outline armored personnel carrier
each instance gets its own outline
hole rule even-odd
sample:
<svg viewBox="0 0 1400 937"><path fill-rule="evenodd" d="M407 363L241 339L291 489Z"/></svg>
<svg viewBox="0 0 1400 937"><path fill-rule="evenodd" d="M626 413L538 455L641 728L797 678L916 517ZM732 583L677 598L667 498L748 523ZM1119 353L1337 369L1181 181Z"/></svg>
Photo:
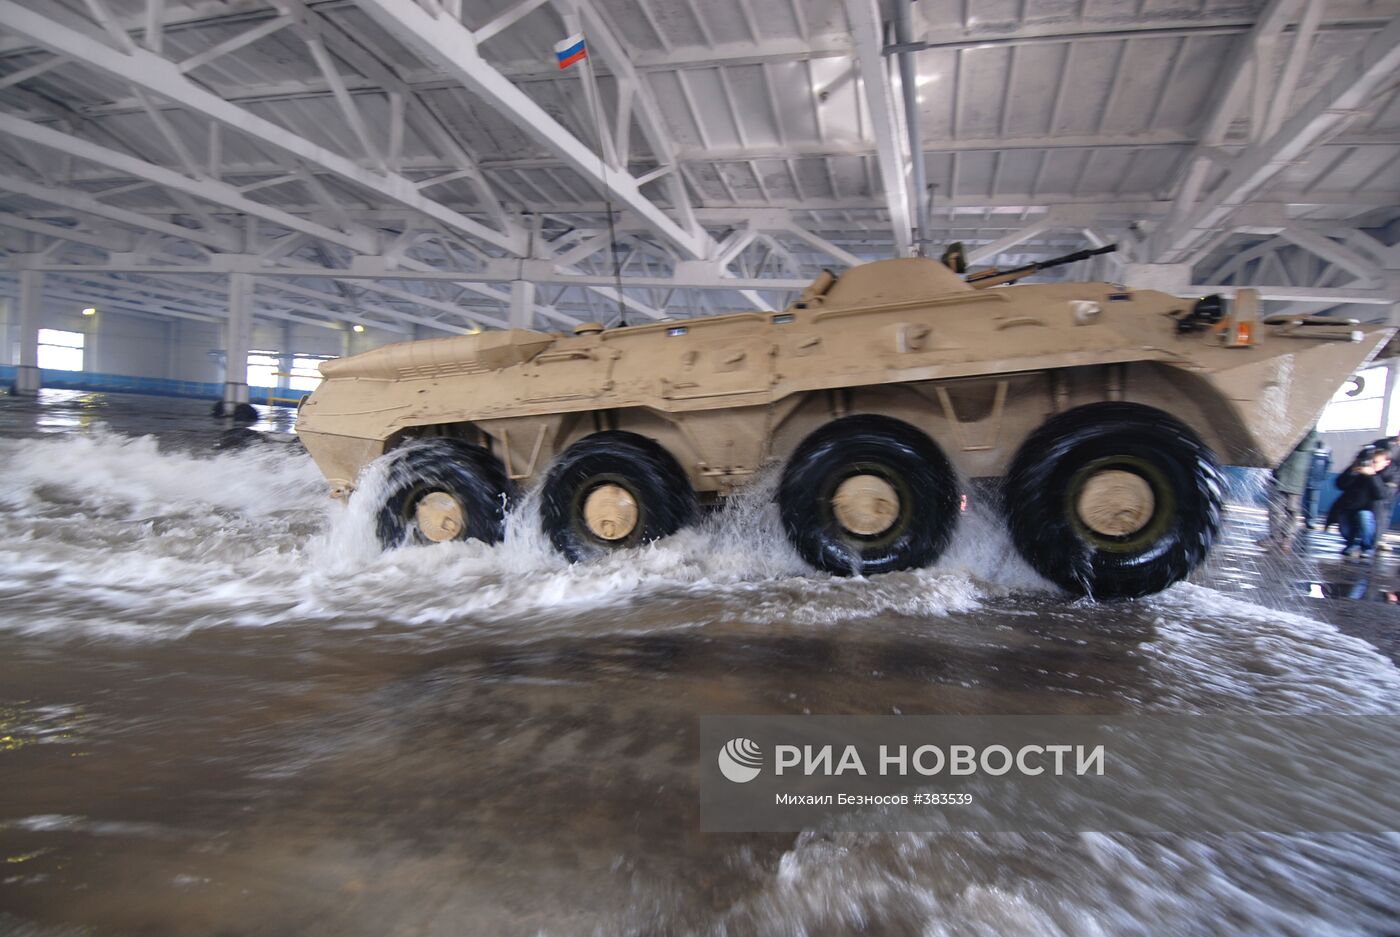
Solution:
<svg viewBox="0 0 1400 937"><path fill-rule="evenodd" d="M522 487L541 485L540 522L558 550L574 562L667 536L751 482L765 465L782 465L776 499L789 538L810 565L837 574L872 574L933 564L952 538L968 480L1000 477L1004 515L1015 546L1038 572L1070 591L1101 597L1140 596L1184 578L1208 554L1221 520L1220 464L1276 466L1312 425L1333 392L1385 342L1392 331L1332 318L1260 318L1258 296L1250 290L1193 300L1105 283L1008 284L1050 263L963 277L936 259L881 260L819 277L788 308L611 329L588 323L569 335L522 330L497 331L393 345L321 365L324 381L300 409L296 430L339 498L354 497L359 474L373 459L391 460L388 490L377 496L378 534L386 546L468 539L494 543L504 537L506 511Z"/></svg>

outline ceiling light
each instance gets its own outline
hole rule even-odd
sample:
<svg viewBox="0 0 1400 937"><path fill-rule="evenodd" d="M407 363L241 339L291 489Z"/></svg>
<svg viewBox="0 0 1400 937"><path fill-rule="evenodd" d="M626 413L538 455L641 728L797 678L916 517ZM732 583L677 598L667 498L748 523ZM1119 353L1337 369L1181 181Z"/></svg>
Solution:
<svg viewBox="0 0 1400 937"><path fill-rule="evenodd" d="M86 307L81 310L81 314L84 316L95 316L98 310L94 307Z"/></svg>
<svg viewBox="0 0 1400 937"><path fill-rule="evenodd" d="M365 331L365 327L361 324L354 324L352 327L354 332L358 333L362 333Z"/></svg>
<svg viewBox="0 0 1400 937"><path fill-rule="evenodd" d="M916 85L920 87L938 81L941 76L937 73L934 73L926 75L919 75L916 79Z"/></svg>

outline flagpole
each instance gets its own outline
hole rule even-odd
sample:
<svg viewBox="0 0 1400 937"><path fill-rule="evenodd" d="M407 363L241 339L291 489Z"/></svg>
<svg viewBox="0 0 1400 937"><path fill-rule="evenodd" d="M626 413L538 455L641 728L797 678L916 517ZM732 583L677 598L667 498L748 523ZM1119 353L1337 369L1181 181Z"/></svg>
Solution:
<svg viewBox="0 0 1400 937"><path fill-rule="evenodd" d="M622 286L621 265L618 255L618 245L614 222L610 187L607 180L606 149L601 108L601 88L597 80L586 45L587 39L584 33L585 53L582 64L587 71L586 90L590 88L592 93L585 95L591 98L597 137L600 179L603 189L615 288L619 314L619 327L627 327L626 310Z"/></svg>

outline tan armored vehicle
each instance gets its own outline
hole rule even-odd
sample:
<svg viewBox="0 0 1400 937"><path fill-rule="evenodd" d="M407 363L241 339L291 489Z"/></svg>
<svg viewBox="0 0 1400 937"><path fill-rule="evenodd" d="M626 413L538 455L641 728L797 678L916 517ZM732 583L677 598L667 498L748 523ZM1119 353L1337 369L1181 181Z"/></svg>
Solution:
<svg viewBox="0 0 1400 937"><path fill-rule="evenodd" d="M1221 464L1274 467L1310 428L1332 393L1388 339L1390 330L1329 318L1260 319L1254 292L1195 300L1103 283L1004 284L1047 264L962 277L933 259L893 259L820 275L792 306L775 313L745 313L612 329L582 325L573 336L515 329L399 344L321 365L325 380L301 408L296 429L338 498L352 497L362 469L377 457L394 460L377 519L385 545L475 538L492 544L504 536L504 513L520 488L541 484L541 522L556 547L573 561L667 536L747 484L768 464L782 465L777 497L787 534L809 564L834 573L877 573L932 564L950 541L969 480L1001 476L1005 516L1016 547L1039 572L1069 590L1103 597L1151 594L1183 578L1205 557L1220 527Z"/></svg>

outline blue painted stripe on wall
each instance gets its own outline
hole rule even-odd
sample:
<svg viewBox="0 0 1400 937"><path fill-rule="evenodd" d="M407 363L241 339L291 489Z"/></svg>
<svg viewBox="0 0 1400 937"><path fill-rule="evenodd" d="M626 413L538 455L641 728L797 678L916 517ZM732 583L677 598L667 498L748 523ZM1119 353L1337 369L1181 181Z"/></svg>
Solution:
<svg viewBox="0 0 1400 937"><path fill-rule="evenodd" d="M40 374L41 386L47 388L138 394L211 400L220 400L223 390L222 383L188 381L99 373L41 369ZM292 407L310 391L270 388L250 387L250 399L255 403L269 405L269 395L296 399L289 402L278 402L271 405ZM0 365L0 382L12 385L18 368L12 365Z"/></svg>

